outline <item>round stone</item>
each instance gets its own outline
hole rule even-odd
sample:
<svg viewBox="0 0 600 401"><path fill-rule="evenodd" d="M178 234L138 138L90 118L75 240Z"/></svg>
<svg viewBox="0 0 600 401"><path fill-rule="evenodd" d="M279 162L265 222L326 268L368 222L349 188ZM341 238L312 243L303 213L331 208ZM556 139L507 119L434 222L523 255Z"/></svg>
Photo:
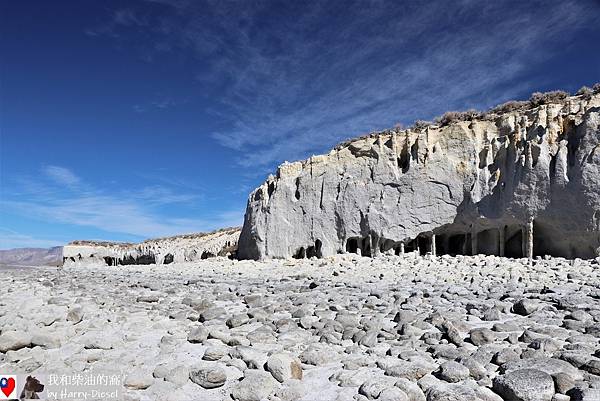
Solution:
<svg viewBox="0 0 600 401"><path fill-rule="evenodd" d="M220 387L226 382L227 376L225 372L222 368L216 366L214 367L205 367L197 369L190 370L190 377L191 381L202 387L206 389L210 389Z"/></svg>

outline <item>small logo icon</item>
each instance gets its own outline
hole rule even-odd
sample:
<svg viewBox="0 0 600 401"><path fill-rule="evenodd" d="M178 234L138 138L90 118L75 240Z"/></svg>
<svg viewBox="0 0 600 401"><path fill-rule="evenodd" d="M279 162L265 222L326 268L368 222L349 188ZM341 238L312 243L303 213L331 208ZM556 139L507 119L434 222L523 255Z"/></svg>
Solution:
<svg viewBox="0 0 600 401"><path fill-rule="evenodd" d="M39 377L27 376L24 380L22 375L20 378L20 382L23 383L23 379L25 383L21 392L20 397L21 400L26 399L46 399L44 391L45 385L41 383Z"/></svg>
<svg viewBox="0 0 600 401"><path fill-rule="evenodd" d="M0 375L0 399L13 399L17 398L16 391L17 384L16 375Z"/></svg>

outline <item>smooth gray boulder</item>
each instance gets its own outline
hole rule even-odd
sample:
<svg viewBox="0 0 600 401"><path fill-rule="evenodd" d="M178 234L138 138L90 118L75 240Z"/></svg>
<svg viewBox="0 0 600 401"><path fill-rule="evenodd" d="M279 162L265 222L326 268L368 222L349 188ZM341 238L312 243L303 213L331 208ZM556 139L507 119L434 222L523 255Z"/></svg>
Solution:
<svg viewBox="0 0 600 401"><path fill-rule="evenodd" d="M392 388L387 388L383 390L380 394L378 398L379 401L410 401L409 396L397 387L390 387Z"/></svg>
<svg viewBox="0 0 600 401"><path fill-rule="evenodd" d="M191 381L202 387L206 389L210 389L219 387L223 385L227 379L227 376L225 372L221 367L217 366L207 366L205 367L201 367L190 370L189 375Z"/></svg>
<svg viewBox="0 0 600 401"><path fill-rule="evenodd" d="M10 351L18 350L22 348L30 346L32 341L32 336L28 333L17 331L4 331L0 336L0 352L4 353Z"/></svg>
<svg viewBox="0 0 600 401"><path fill-rule="evenodd" d="M493 390L501 396L506 401L551 401L555 392L553 379L550 375L542 371L533 369L522 369L509 372L502 376L496 377L493 382Z"/></svg>
<svg viewBox="0 0 600 401"><path fill-rule="evenodd" d="M493 331L487 328L477 328L470 331L469 336L470 341L475 345L478 346L494 342L495 340L495 335Z"/></svg>
<svg viewBox="0 0 600 401"><path fill-rule="evenodd" d="M410 401L425 401L426 399L425 395L417 383L404 378L401 378L396 381L395 386L402 390L408 397Z"/></svg>
<svg viewBox="0 0 600 401"><path fill-rule="evenodd" d="M269 372L258 370L253 370L249 369L244 372L244 379L234 386L231 394L233 399L240 401L260 401L266 398L278 388L278 383Z"/></svg>
<svg viewBox="0 0 600 401"><path fill-rule="evenodd" d="M470 372L468 368L459 363L453 361L449 361L442 364L438 373L438 377L443 380L449 382L454 383L462 381L470 376Z"/></svg>
<svg viewBox="0 0 600 401"><path fill-rule="evenodd" d="M130 389L141 390L145 389L149 387L154 383L154 379L150 373L138 369L128 374L124 382L124 386Z"/></svg>
<svg viewBox="0 0 600 401"><path fill-rule="evenodd" d="M283 382L290 379L296 379L301 380L303 376L303 373L300 361L296 358L289 354L283 353L276 353L269 357L266 363L267 370L272 374L274 378L280 382Z"/></svg>
<svg viewBox="0 0 600 401"><path fill-rule="evenodd" d="M201 325L200 326L196 326L191 329L188 335L187 340L191 343L201 343L207 340L209 333L209 331L205 326Z"/></svg>
<svg viewBox="0 0 600 401"><path fill-rule="evenodd" d="M550 375L554 375L561 373L569 374L574 380L583 380L583 373L569 363L565 361L552 358L541 358L533 358L510 361L501 366L501 370L507 373L512 371L524 369L533 369L542 371L547 373Z"/></svg>
<svg viewBox="0 0 600 401"><path fill-rule="evenodd" d="M440 384L428 388L426 392L426 400L429 401L484 401L483 400L474 389L464 385L454 384Z"/></svg>

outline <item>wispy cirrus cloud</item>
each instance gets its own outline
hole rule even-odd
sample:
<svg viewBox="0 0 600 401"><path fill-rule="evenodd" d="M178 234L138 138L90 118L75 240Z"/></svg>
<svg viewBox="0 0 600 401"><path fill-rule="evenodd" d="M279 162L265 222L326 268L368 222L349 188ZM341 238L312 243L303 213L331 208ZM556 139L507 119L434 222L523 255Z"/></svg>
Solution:
<svg viewBox="0 0 600 401"><path fill-rule="evenodd" d="M147 102L139 103L134 105L133 108L135 112L140 113L159 110L166 110L187 103L188 99L180 99L176 100L172 97L163 97L158 97L154 100Z"/></svg>
<svg viewBox="0 0 600 401"><path fill-rule="evenodd" d="M123 233L143 238L156 237L195 232L208 231L225 226L235 226L241 224L243 217L239 212L225 211L215 213L207 219L182 217L181 214L166 213L164 208L188 206L198 200L198 196L163 185L154 185L137 188L130 186L127 190L105 191L87 182L69 169L61 166L44 166L40 176L36 178L28 177L17 181L17 188L2 198L3 210L43 221L85 227L92 227L110 233ZM17 243L21 239L21 246L38 241L34 238L18 238L13 235L2 240L8 243ZM183 207L182 214L190 209ZM45 243L42 239L39 244Z"/></svg>
<svg viewBox="0 0 600 401"><path fill-rule="evenodd" d="M214 116L227 123L211 136L218 144L237 152L239 165L260 170L278 162L305 157L311 153L323 151L340 140L399 122L406 124L418 119L425 119L453 108L485 107L529 91L532 86L544 84L542 77L531 79L539 66L562 49L584 29L600 25L600 6L595 1L553 0L486 2L467 0L452 2L440 0L425 2L361 1L335 2L326 1L281 3L270 1L244 2L205 1L200 4L183 0L150 0L146 3L162 8L142 7L135 10L137 21L152 21L142 28L153 35L155 46L144 46L144 53L152 48L189 54L196 64L196 79L220 107L214 107Z"/></svg>
<svg viewBox="0 0 600 401"><path fill-rule="evenodd" d="M58 184L70 186L74 186L80 184L80 179L72 172L68 169L58 166L48 165L43 168L42 171L44 173L53 181Z"/></svg>
<svg viewBox="0 0 600 401"><path fill-rule="evenodd" d="M53 239L47 239L37 238L8 229L9 228L0 227L0 250L28 247L26 248L46 248L64 245L64 242Z"/></svg>

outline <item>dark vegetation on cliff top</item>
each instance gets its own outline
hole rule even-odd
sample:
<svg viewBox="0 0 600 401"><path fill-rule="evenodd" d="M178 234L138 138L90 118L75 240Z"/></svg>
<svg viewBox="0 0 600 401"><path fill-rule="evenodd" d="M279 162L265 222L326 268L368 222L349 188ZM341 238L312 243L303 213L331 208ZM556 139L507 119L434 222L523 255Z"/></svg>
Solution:
<svg viewBox="0 0 600 401"><path fill-rule="evenodd" d="M511 112L529 110L546 104L559 103L563 102L571 94L561 90L556 90L547 92L535 92L530 96L529 100L523 101L512 100L493 107L486 111L479 111L474 109L470 109L465 111L449 111L431 121L417 120L411 126L404 128L398 123L393 130L386 130L378 132L374 132L354 138L349 139L337 145L334 149L339 149L356 140L376 136L380 134L404 129L415 131L420 131L430 126L434 126L443 127L455 122L493 119L499 115ZM575 95L587 100L594 94L600 93L600 83L596 83L591 87L584 86L577 91Z"/></svg>

